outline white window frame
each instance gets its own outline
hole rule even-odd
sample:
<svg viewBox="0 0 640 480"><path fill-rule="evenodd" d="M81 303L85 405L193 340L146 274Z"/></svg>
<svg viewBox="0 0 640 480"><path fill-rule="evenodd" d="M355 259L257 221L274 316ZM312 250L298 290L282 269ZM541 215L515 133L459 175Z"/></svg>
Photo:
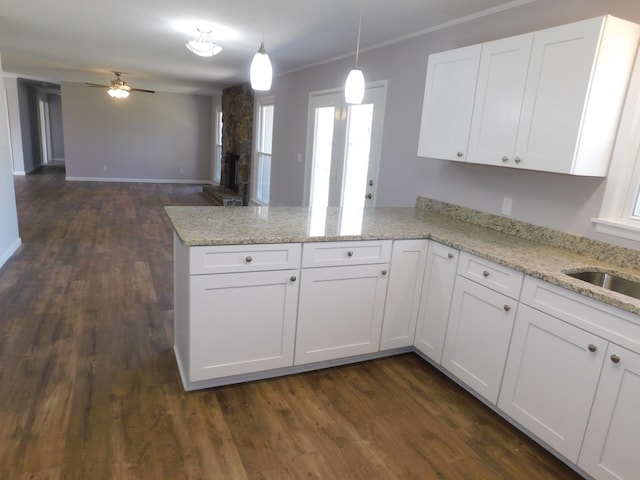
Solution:
<svg viewBox="0 0 640 480"><path fill-rule="evenodd" d="M639 50L635 63L628 90L610 166L600 213L597 218L592 219L598 232L640 242L640 217L632 215L640 192L640 52Z"/></svg>
<svg viewBox="0 0 640 480"><path fill-rule="evenodd" d="M214 111L214 128L213 155L212 178L213 183L219 185L221 180L222 152L222 130L223 126L222 115L222 109L221 105L216 105Z"/></svg>
<svg viewBox="0 0 640 480"><path fill-rule="evenodd" d="M259 158L267 156L272 160L273 142L273 129L271 133L271 151L268 152L262 151L262 145L260 141L262 137L262 130L264 127L261 121L261 112L264 107L273 107L273 113L274 119L273 123L275 123L275 99L273 96L261 97L256 98L254 110L254 137L252 175L251 202L256 205L268 206L270 199L270 191L268 199L259 198L260 184L262 170ZM272 162L270 162L270 168L272 168Z"/></svg>

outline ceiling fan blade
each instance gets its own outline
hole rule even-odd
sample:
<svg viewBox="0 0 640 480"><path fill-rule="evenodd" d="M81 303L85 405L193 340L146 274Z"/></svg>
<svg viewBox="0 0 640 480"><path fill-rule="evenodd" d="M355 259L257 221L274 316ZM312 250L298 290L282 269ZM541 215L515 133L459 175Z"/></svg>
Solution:
<svg viewBox="0 0 640 480"><path fill-rule="evenodd" d="M155 91L151 90L142 89L134 88L133 87L129 89L132 91L134 91L146 93L155 93Z"/></svg>
<svg viewBox="0 0 640 480"><path fill-rule="evenodd" d="M86 85L90 87L101 88L110 88L110 86L108 85L102 85L98 84L88 83L85 82L85 86Z"/></svg>

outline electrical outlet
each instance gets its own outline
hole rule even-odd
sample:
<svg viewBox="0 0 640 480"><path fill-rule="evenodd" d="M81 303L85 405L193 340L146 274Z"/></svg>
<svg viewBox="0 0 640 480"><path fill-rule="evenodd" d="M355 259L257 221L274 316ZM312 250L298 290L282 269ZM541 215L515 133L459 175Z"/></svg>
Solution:
<svg viewBox="0 0 640 480"><path fill-rule="evenodd" d="M508 216L511 215L512 205L512 198L508 197L504 197L503 200L502 208L501 213Z"/></svg>

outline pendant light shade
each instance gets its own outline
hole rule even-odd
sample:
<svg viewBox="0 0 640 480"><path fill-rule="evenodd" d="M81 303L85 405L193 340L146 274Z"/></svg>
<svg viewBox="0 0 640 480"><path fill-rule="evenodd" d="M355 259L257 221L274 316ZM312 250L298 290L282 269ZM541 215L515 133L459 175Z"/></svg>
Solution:
<svg viewBox="0 0 640 480"><path fill-rule="evenodd" d="M361 104L364 98L365 90L365 79L362 71L358 69L352 69L348 74L345 86L345 102L348 104Z"/></svg>
<svg viewBox="0 0 640 480"><path fill-rule="evenodd" d="M358 63L360 40L362 20L362 9L361 7L359 20L357 41L355 63L355 68L349 72L345 85L345 102L348 104L361 104L364 98L365 90L365 81L363 73L358 67Z"/></svg>
<svg viewBox="0 0 640 480"><path fill-rule="evenodd" d="M264 42L261 42L260 48L253 58L250 69L250 78L252 89L260 91L266 91L270 90L272 82L272 65L264 46Z"/></svg>

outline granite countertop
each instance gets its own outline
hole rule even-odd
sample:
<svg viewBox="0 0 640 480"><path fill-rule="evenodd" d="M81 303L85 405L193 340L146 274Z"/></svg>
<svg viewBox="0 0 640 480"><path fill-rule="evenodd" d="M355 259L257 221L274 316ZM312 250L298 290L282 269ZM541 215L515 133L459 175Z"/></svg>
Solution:
<svg viewBox="0 0 640 480"><path fill-rule="evenodd" d="M317 210L299 207L164 207L181 242L188 246L309 242L390 239L431 239L460 250L468 252L633 313L640 315L640 300L595 286L562 274L563 270L579 270L587 267L605 271L614 271L620 276L640 281L640 270L637 251L612 246L512 220L459 207L441 208L445 204L419 201L417 207L373 208L349 212L336 208Z"/></svg>

